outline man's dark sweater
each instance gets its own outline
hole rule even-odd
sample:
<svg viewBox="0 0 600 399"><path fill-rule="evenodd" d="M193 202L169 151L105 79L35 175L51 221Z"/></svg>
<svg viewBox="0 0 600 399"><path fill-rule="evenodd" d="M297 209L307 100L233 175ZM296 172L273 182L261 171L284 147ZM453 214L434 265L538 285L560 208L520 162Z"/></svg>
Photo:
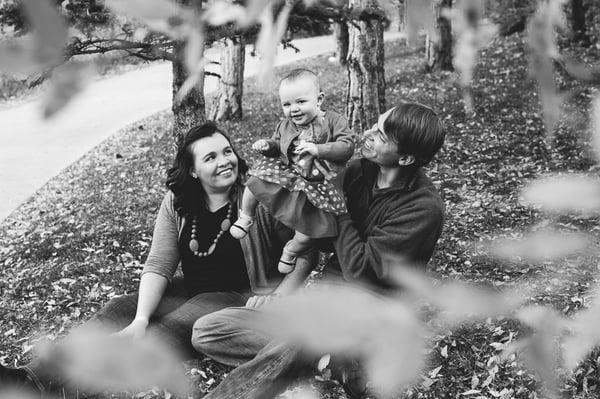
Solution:
<svg viewBox="0 0 600 399"><path fill-rule="evenodd" d="M339 235L334 242L335 250L344 279L348 281L361 280L382 287L388 287L386 281L394 262L384 262L385 256L415 264L425 265L431 256L442 230L443 218L443 203L436 189L420 167L408 174L396 185L383 189L377 189L376 184L379 168L377 164L365 159L360 159L351 163L344 174L343 187L349 213L338 218Z"/></svg>

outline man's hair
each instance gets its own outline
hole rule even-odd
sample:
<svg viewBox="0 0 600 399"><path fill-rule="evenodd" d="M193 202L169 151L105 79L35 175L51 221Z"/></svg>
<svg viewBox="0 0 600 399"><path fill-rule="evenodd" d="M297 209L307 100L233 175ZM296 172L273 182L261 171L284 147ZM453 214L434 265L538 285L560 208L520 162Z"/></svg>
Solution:
<svg viewBox="0 0 600 399"><path fill-rule="evenodd" d="M385 134L398 145L399 154L415 156L415 166L423 166L429 163L442 146L445 138L445 130L442 122L435 112L430 108L418 103L401 102L393 110L386 119L383 126Z"/></svg>
<svg viewBox="0 0 600 399"><path fill-rule="evenodd" d="M298 80L302 78L306 78L310 79L319 93L321 91L320 82L318 76L312 71L308 69L302 68L298 68L291 71L284 76L280 81L279 86L285 82L292 82Z"/></svg>

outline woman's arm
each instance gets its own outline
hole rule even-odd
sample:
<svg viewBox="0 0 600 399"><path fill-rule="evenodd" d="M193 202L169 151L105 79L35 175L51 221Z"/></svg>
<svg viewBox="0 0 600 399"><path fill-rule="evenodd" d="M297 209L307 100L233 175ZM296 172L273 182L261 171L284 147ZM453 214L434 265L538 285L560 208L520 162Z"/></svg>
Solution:
<svg viewBox="0 0 600 399"><path fill-rule="evenodd" d="M139 287L137 307L135 318L132 322L117 334L123 336L129 336L135 339L143 337L149 322L150 318L158 306L168 284L168 280L164 276L151 272L149 272L142 275Z"/></svg>
<svg viewBox="0 0 600 399"><path fill-rule="evenodd" d="M138 301L135 319L126 327L117 334L139 338L144 335L149 319L156 309L163 295L169 281L175 273L179 260L179 253L177 245L179 232L176 213L173 207L173 194L169 191L163 199L155 224L152 243L148 257L145 263L140 282L138 296Z"/></svg>

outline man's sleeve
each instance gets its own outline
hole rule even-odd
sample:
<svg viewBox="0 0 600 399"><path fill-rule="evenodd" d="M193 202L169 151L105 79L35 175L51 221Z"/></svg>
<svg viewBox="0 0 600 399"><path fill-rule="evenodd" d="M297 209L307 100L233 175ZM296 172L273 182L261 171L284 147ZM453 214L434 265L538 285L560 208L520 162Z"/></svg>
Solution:
<svg viewBox="0 0 600 399"><path fill-rule="evenodd" d="M335 249L344 278L349 281L359 279L366 272L371 269L379 279L386 279L390 273L390 264L382 259L396 259L403 262L420 263L426 262L432 253L442 228L443 214L441 206L435 200L425 202L421 201L390 213L385 223L375 227L369 236L362 238L349 215L343 215L338 218L339 234L334 243Z"/></svg>

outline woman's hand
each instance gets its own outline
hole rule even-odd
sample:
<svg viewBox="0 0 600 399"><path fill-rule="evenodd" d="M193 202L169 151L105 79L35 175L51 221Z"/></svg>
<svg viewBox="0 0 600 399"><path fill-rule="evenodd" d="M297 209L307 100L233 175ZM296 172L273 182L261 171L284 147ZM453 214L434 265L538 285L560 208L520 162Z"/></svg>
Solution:
<svg viewBox="0 0 600 399"><path fill-rule="evenodd" d="M318 151L317 147L315 143L309 142L302 140L302 142L301 140L297 146L296 145L295 153L301 156L302 155L309 154L313 156L314 157L318 157Z"/></svg>
<svg viewBox="0 0 600 399"><path fill-rule="evenodd" d="M253 143L252 148L254 150L260 152L268 151L269 149L269 143L264 139L260 139Z"/></svg>
<svg viewBox="0 0 600 399"><path fill-rule="evenodd" d="M148 323L148 319L136 318L127 326L121 330L112 335L125 338L138 339L144 337Z"/></svg>
<svg viewBox="0 0 600 399"><path fill-rule="evenodd" d="M273 300L277 295L256 295L249 298L245 306L249 308L257 308Z"/></svg>

